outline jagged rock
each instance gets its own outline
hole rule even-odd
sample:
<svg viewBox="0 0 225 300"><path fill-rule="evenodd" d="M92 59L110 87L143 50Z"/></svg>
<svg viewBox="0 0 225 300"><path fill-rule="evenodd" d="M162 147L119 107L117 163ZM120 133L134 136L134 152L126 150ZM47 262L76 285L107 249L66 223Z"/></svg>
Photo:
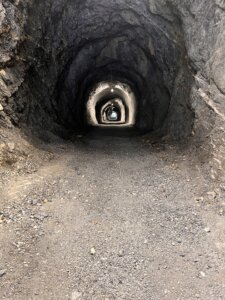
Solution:
<svg viewBox="0 0 225 300"><path fill-rule="evenodd" d="M9 118L17 124L26 122L30 125L62 134L66 128L79 129L84 128L84 103L87 99L87 91L92 90L97 82L113 78L129 84L135 92L139 101L139 108L136 126L141 130L158 131L162 134L178 138L191 136L194 131L193 140L199 143L207 143L206 148L213 152L214 157L211 177L216 178L225 168L224 154L225 150L223 138L225 127L225 87L224 83L225 47L224 39L225 25L224 1L219 0L215 1L202 0L200 3L195 1L163 0L126 1L122 0L108 2L100 0L97 5L92 1L78 1L74 2L61 0L53 1L13 1L4 0L0 5L0 99L4 107L5 118Z"/></svg>

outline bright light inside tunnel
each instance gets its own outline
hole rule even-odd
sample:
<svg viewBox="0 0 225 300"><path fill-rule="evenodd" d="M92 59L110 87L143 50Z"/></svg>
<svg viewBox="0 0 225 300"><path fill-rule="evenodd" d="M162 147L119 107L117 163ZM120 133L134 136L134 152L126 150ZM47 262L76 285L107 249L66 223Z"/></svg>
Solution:
<svg viewBox="0 0 225 300"><path fill-rule="evenodd" d="M126 128L134 127L136 122L137 108L137 103L135 95L132 90L127 84L119 82L100 82L92 91L89 96L86 106L86 111L87 123L92 126L97 127L128 127Z"/></svg>

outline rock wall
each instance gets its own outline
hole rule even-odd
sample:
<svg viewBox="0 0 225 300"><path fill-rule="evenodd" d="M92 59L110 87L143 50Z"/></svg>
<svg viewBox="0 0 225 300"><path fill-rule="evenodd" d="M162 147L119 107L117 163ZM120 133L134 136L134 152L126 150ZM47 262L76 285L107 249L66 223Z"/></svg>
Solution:
<svg viewBox="0 0 225 300"><path fill-rule="evenodd" d="M209 162L212 179L218 178L223 180L225 167L225 75L225 42L224 38L225 32L225 3L223 0L209 1L186 1L185 4L181 1L176 1L176 6L182 19L186 46L191 63L195 71L194 78L195 80L192 88L191 99L191 104L195 113L195 120L193 130L195 135L195 139L198 143L202 144L202 148L208 147L212 154L212 158Z"/></svg>
<svg viewBox="0 0 225 300"><path fill-rule="evenodd" d="M12 3L9 1L0 1L0 124L6 126L11 126L9 116L14 112L11 111L9 103L13 101L13 96L17 91L22 82L25 75L23 71L24 67L20 60L18 56L18 45L21 41L22 37L23 26L26 19L26 12L22 9L19 11L17 7L17 3Z"/></svg>

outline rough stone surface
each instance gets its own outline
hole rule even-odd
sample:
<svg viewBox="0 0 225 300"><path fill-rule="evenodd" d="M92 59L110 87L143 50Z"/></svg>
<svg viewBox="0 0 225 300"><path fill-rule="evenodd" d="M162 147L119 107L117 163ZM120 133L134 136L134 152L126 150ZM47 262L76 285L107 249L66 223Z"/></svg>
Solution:
<svg viewBox="0 0 225 300"><path fill-rule="evenodd" d="M225 22L225 8L223 0L209 1L205 0L199 1L161 0L131 1L119 0L111 2L105 0L95 1L16 1L0 0L0 103L3 108L0 112L0 126L11 127L10 123L51 130L60 134L63 128L75 129L84 125L82 116L83 104L94 84L98 81L112 77L125 81L131 85L140 101L138 125L140 129L164 129L164 133L174 137L186 137L193 133L196 141L205 144L214 157L212 168L223 169L225 149L223 145L225 114L225 88L224 84L225 46L224 40ZM217 172L211 177L222 175Z"/></svg>

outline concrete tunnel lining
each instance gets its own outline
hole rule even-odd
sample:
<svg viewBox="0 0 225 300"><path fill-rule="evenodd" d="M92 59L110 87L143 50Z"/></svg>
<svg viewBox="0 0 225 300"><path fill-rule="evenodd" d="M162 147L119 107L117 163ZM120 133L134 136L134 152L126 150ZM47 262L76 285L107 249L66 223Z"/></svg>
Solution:
<svg viewBox="0 0 225 300"><path fill-rule="evenodd" d="M89 99L87 103L87 116L88 124L93 126L104 127L108 125L104 124L99 124L96 114L96 107L99 101L100 101L106 97L111 95L115 95L123 99L124 105L127 110L127 114L126 121L124 115L124 122L119 124L114 125L118 127L132 127L135 125L136 117L136 111L137 107L136 98L130 87L126 84L117 82L118 83L108 82L102 82L97 85L95 90L91 93ZM112 92L113 89L113 94Z"/></svg>
<svg viewBox="0 0 225 300"><path fill-rule="evenodd" d="M100 123L109 124L125 124L126 120L127 111L125 106L123 100L119 98L115 98L106 102L102 107L100 111L101 118ZM114 121L108 120L107 115L107 110L108 110L113 107L114 107L118 109L119 111L119 120Z"/></svg>

